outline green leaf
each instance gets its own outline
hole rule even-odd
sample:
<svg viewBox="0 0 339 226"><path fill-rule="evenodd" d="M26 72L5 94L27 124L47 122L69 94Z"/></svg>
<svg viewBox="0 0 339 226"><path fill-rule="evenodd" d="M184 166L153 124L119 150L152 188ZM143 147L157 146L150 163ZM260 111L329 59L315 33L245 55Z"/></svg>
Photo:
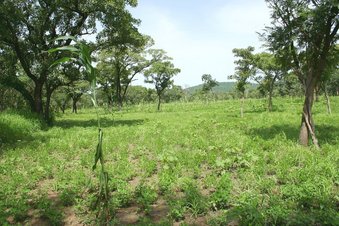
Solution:
<svg viewBox="0 0 339 226"><path fill-rule="evenodd" d="M51 53L59 51L70 51L76 53L80 52L81 51L77 48L72 46L64 46L60 47L54 48L48 50L49 53Z"/></svg>
<svg viewBox="0 0 339 226"><path fill-rule="evenodd" d="M67 40L70 39L76 42L77 44L77 41L75 37L73 36L60 36L56 38L55 41L63 40Z"/></svg>
<svg viewBox="0 0 339 226"><path fill-rule="evenodd" d="M62 58L57 60L52 63L49 68L51 68L57 65L70 61L74 61L78 60L76 58L68 57L64 57Z"/></svg>
<svg viewBox="0 0 339 226"><path fill-rule="evenodd" d="M94 164L92 168L94 171L96 168L96 166L99 160L101 161L102 155L102 141L103 133L101 129L99 129L98 142L96 150L95 159Z"/></svg>

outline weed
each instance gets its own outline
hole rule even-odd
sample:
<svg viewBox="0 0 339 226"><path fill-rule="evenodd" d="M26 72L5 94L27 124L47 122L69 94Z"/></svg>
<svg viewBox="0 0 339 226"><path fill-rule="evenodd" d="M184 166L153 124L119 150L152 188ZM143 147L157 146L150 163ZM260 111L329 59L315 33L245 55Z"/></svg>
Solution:
<svg viewBox="0 0 339 226"><path fill-rule="evenodd" d="M157 168L157 164L156 161L153 160L145 157L143 157L141 163L141 168L143 169L145 176L145 177L149 177L156 172Z"/></svg>
<svg viewBox="0 0 339 226"><path fill-rule="evenodd" d="M168 204L169 204L169 208L170 210L168 216L174 220L177 221L183 220L185 218L184 214L185 214L186 207L185 206L185 202L183 200L173 199L169 199Z"/></svg>
<svg viewBox="0 0 339 226"><path fill-rule="evenodd" d="M142 182L141 184L136 187L135 194L136 199L138 204L140 204L143 211L147 214L149 214L151 210L151 205L156 201L157 197L157 193L155 189L148 185Z"/></svg>
<svg viewBox="0 0 339 226"><path fill-rule="evenodd" d="M175 179L174 174L167 170L168 171L163 171L159 176L159 183L158 181L159 189L161 194L166 194L170 192L171 192L172 186Z"/></svg>
<svg viewBox="0 0 339 226"><path fill-rule="evenodd" d="M130 206L128 205L132 202L134 195L133 197L133 192L131 188L129 187L127 183L120 183L118 187L116 193L114 194L114 198L117 199L118 203L120 207L125 207Z"/></svg>
<svg viewBox="0 0 339 226"><path fill-rule="evenodd" d="M185 200L185 204L188 209L189 209L193 216L196 216L201 215L205 213L207 209L207 200L202 195L199 190L197 186L194 182L187 182L184 188Z"/></svg>
<svg viewBox="0 0 339 226"><path fill-rule="evenodd" d="M229 174L223 174L219 180L216 187L216 191L212 194L211 199L210 201L213 208L217 210L218 209L223 209L228 207L229 205L228 203L230 195L231 187L231 180Z"/></svg>
<svg viewBox="0 0 339 226"><path fill-rule="evenodd" d="M66 189L64 190L63 190L59 197L62 204L62 205L67 206L71 206L75 204L76 196L77 196L77 192L74 190L70 189Z"/></svg>
<svg viewBox="0 0 339 226"><path fill-rule="evenodd" d="M37 204L36 204L38 209L39 209L42 219L43 218L47 219L50 225L54 226L58 226L63 224L63 213L55 207L51 201L47 197L43 196L41 197L40 197Z"/></svg>

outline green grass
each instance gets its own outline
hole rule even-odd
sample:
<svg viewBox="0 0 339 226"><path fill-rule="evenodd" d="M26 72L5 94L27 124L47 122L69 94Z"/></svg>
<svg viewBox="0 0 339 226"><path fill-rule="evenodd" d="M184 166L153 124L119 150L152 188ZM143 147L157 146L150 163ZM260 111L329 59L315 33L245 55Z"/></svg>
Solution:
<svg viewBox="0 0 339 226"><path fill-rule="evenodd" d="M274 112L265 112L265 100L246 100L244 118L240 118L239 101L233 100L206 103L202 102L164 104L161 112L157 112L154 105L141 105L127 108L120 112L111 113L101 109L104 137L103 145L111 192L111 214L117 217L111 221L119 225L119 210L135 206L139 208L139 225L162 224L155 221L152 210L155 206L156 200L163 200L168 209L161 222L180 221L190 224L192 219L205 218L209 225L224 225L230 222L236 222L242 225L286 225L335 225L338 221L338 207L339 113L339 97L331 98L333 115L327 115L324 100L316 103L313 110L317 134L322 147L321 151L311 148L305 148L297 145L302 99L274 99ZM12 112L0 113L0 149L0 224L14 223L19 225L30 222L29 210L34 210L52 225L60 225L65 215L64 210L70 206L74 209L78 221L90 225L96 225L94 205L98 183L98 171L92 172L97 134L95 115L94 110L84 110L77 114L58 115L54 126L42 131L40 121ZM49 197L51 191L58 195L57 202Z"/></svg>

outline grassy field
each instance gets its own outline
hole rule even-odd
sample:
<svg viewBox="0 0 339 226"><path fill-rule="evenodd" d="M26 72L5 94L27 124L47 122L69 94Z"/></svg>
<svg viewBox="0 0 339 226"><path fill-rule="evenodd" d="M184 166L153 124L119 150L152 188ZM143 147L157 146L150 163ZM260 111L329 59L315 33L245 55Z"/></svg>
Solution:
<svg viewBox="0 0 339 226"><path fill-rule="evenodd" d="M101 110L104 138L103 142L111 196L112 225L266 225L338 225L339 219L338 173L339 147L339 98L332 98L332 115L327 115L324 99L314 104L314 116L318 138L322 147L320 151L297 145L302 99L274 99L274 112L265 112L265 100L246 100L244 118L240 118L238 100L203 103L180 103L164 104L162 112L155 112L156 105L131 106L118 113ZM0 113L0 224L37 225L97 225L96 212L93 208L98 186L98 171L92 171L95 146L97 142L97 131L94 110L80 110L79 114L57 115L55 125L50 128L43 126L29 115L10 112Z"/></svg>

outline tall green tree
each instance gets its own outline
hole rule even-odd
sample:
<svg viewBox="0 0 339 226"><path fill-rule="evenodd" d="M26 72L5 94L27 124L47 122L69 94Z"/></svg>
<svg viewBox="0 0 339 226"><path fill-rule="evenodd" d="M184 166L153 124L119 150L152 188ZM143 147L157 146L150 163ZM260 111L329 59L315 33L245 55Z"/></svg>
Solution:
<svg viewBox="0 0 339 226"><path fill-rule="evenodd" d="M147 83L151 83L155 85L155 88L157 93L158 99L158 103L157 108L159 112L160 109L161 100L164 90L165 92L165 89L170 87L173 83L172 77L181 72L181 70L173 66L175 65L171 62L172 58L166 56L166 52L162 50L153 50L153 58L159 59L157 61L152 64L150 68L146 70L144 74L146 78L145 81Z"/></svg>
<svg viewBox="0 0 339 226"><path fill-rule="evenodd" d="M243 106L244 104L246 87L249 82L248 83L249 78L255 74L255 68L253 65L253 55L254 47L248 46L250 47L244 48L236 48L231 51L235 54L233 55L238 58L234 63L237 65L235 69L235 71L234 75L231 75L227 78L236 80L236 88L239 93L240 93L241 97L241 105L240 109L241 117L243 117Z"/></svg>
<svg viewBox="0 0 339 226"><path fill-rule="evenodd" d="M253 64L256 69L256 73L253 75L253 79L258 82L260 91L264 94L268 94L268 105L267 107L268 111L272 111L272 105L273 107L272 100L274 87L277 80L279 79L286 73L278 59L273 55L273 54L265 52L261 52L263 53L254 54L253 59Z"/></svg>
<svg viewBox="0 0 339 226"><path fill-rule="evenodd" d="M65 54L61 52L53 54L48 54L47 50L62 45L68 46L72 39L55 41L53 40L60 36L70 35L80 38L85 34L96 34L96 24L99 23L104 27L97 37L103 42L111 44L123 42L129 42L129 34L133 31L137 30L136 26L138 23L125 8L129 5L135 7L137 2L132 0L118 0L114 1L106 0L95 0L91 1L83 0L73 0L69 1L63 0L58 1L22 0L2 0L0 3L0 52L6 54L11 61L11 67L21 67L24 72L23 76L29 81L24 83L22 79L17 79L16 74L11 73L1 74L1 81L5 80L5 84L18 91L27 101L33 111L43 116L44 110L49 111L48 101L44 101L45 95L44 88L51 78L50 74L57 68L51 68L50 65ZM33 89L29 89L32 85Z"/></svg>
<svg viewBox="0 0 339 226"><path fill-rule="evenodd" d="M307 146L309 142L309 137L311 137L314 145L319 148L318 140L315 133L315 127L312 115L312 109L314 98L314 91L325 75L324 72L329 63L328 59L331 51L333 50L338 39L339 22L338 17L339 10L337 1L329 0L266 0L271 11L271 26L266 28L265 37L267 43L276 54L283 57L286 63L294 72L298 76L299 80L303 85L305 90L305 98L302 113L301 125L299 139L302 145Z"/></svg>
<svg viewBox="0 0 339 226"><path fill-rule="evenodd" d="M201 78L203 82L202 91L206 93L209 92L211 92L213 88L214 87L218 85L218 83L215 79L214 80L210 74L203 74Z"/></svg>
<svg viewBox="0 0 339 226"><path fill-rule="evenodd" d="M99 55L98 71L99 77L99 82L102 86L104 91L107 95L108 101L109 104L113 103L113 97L115 97L118 108L121 109L129 86L137 74L142 73L145 69L151 65L153 61L147 59L148 52L148 48L153 45L153 40L148 36L144 36L140 34L134 34L135 39L134 42L128 45L122 44L115 46L111 46L102 50Z"/></svg>

